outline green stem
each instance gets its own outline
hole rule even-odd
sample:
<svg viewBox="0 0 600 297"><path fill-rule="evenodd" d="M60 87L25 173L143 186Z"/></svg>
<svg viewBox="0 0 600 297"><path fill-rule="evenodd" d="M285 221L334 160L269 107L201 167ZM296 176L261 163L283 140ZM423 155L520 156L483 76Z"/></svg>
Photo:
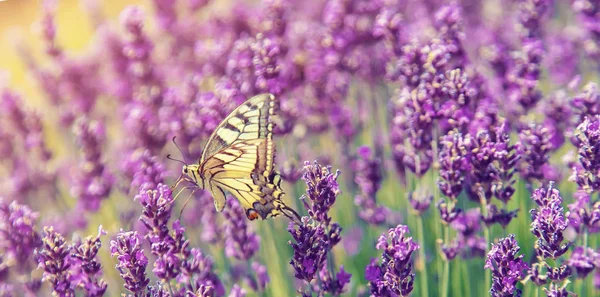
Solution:
<svg viewBox="0 0 600 297"><path fill-rule="evenodd" d="M480 188L479 199L480 197L481 208L482 208L481 212L484 217L487 217L488 213L487 212L487 202L486 198L481 189ZM484 223L483 225L483 229L486 245L486 251L488 250L487 246L490 242L490 231L488 226ZM485 272L485 276L484 291L486 287L488 289L491 285L491 271L486 269Z"/></svg>
<svg viewBox="0 0 600 297"><path fill-rule="evenodd" d="M468 280L472 279L470 275L469 267L468 266L468 262L463 262L461 266L462 266L463 274L462 278ZM463 283L465 290L465 295L463 296L472 296L471 293L471 287L469 283L465 282L463 282Z"/></svg>
<svg viewBox="0 0 600 297"><path fill-rule="evenodd" d="M422 269L421 274L421 296L429 296L428 287L428 277L426 259L426 255L424 247L425 247L425 238L423 224L423 220L421 215L417 215L417 230L419 238L421 242L421 247L419 250L419 257L421 261L421 265Z"/></svg>
<svg viewBox="0 0 600 297"><path fill-rule="evenodd" d="M441 281L442 287L442 297L447 297L448 295L449 279L450 261L449 259L445 259L443 267L443 271L442 282ZM450 230L447 228L444 236L446 244L448 244Z"/></svg>

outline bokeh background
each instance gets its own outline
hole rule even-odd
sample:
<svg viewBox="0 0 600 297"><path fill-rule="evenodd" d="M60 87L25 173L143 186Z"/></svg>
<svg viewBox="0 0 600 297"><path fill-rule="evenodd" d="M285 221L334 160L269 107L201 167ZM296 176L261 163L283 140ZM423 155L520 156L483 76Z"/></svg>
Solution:
<svg viewBox="0 0 600 297"><path fill-rule="evenodd" d="M78 82L98 95L91 117L106 127L86 126L90 135L64 124L60 107L54 106L48 86L40 84L38 68L55 74L65 70L47 53L48 43L44 36L44 6L40 1L24 0L0 1L0 72L0 90L11 89L18 94L25 110L34 111L41 117L43 138L52 158L43 162L18 145L16 154L28 164L26 174L45 171L44 166L57 178L51 191L36 188L22 197L13 192L0 193L6 201L17 200L40 214L32 224L40 235L44 226L53 225L70 241L96 233L100 224L106 232L98 256L103 266L102 278L109 284L105 296L118 296L126 291L115 267L119 261L110 256L109 243L121 229L145 232L138 220L142 207L126 170L151 171L150 166L137 159L129 163L139 167L124 169L127 157L138 158L141 152L127 146L132 137L119 111L124 106L115 97L115 81L89 81L85 60L91 56L94 72L110 63L103 55L106 48L99 24L107 25L121 38L128 39L119 17L128 5L139 5L144 12L144 30L154 44L154 57L165 64L159 67L171 87L183 89L191 71L180 64L170 70L169 49L173 41L157 22L155 1L59 1L53 17L56 28L55 44L81 68L76 71L75 83L60 92L77 95ZM374 247L378 237L397 224L406 224L422 249L413 259L416 276L414 296L423 296L426 285L430 296L484 296L489 294L488 272L483 271L485 256L467 245L448 266L441 247L449 248L448 238L461 233L441 224L438 209L433 205L444 197L438 188L441 166L437 155L443 144L436 142L428 151L434 156L425 172L416 174L407 167L400 171L392 144L395 118L420 112L409 108L398 107L401 89L411 84L386 77L384 67L361 62L383 63L379 56L367 51L348 56L344 63L361 65L354 69L345 64L347 85L335 83L322 94L332 94L349 85L342 102L330 101L343 107L325 114L317 112L320 102L313 91L301 91L283 95L283 108L293 120L294 128L277 135L278 168L288 175L284 184L287 203L304 215L308 214L299 199L307 188L301 177L303 162L316 160L341 172L338 181L341 192L329 214L342 228L342 241L331 252L338 269L341 264L352 277L342 296L369 296L369 281L365 279L365 267L382 253ZM445 33L463 30L467 34L459 37L469 61L459 67L471 77L471 87L485 89L495 103L487 112L496 111L509 121L511 145L529 138L520 138L530 123L546 123L553 111L565 117L566 126L549 132L569 137L583 115L571 110L560 114L560 107L572 106L573 99L585 95L598 102L597 90L583 89L585 83L598 81L597 66L586 52L593 50L568 1L466 1L453 1L466 17L456 24L453 13L440 28L436 13L445 1L429 1L403 17L407 33L421 48ZM297 289L306 287L295 275L289 263L293 253L287 218L248 222L246 229L260 237L260 249L249 263L231 258L225 254L225 238L206 240L206 231L223 232L229 218L206 210L212 207L206 195L196 195L183 211L182 219L190 245L201 249L215 261L214 272L222 279L228 295L234 284L242 286L249 296L295 296ZM530 198L534 190L553 181L564 197L563 208L574 201L578 185L570 179L572 163L578 160L576 146L563 138L564 144L538 153L548 158L542 162L544 173L531 180L526 173L513 175L515 195L505 204L493 201L504 210L520 210L505 229L496 223L487 229L476 213L476 240L486 237L485 250L500 238L515 234L525 261L536 262L529 210L537 207ZM94 134L106 136L98 138L102 159L113 179L110 194L102 198L97 211L82 210L72 173L76 173L87 151L86 140L96 141ZM200 21L221 15L225 21L224 27L236 27L236 16L255 33L264 15L264 2L247 0L243 6L235 1L216 1L191 16ZM524 80L535 81L534 89L543 95L536 107L515 111L504 80L511 81L493 70L501 58L523 64ZM182 156L169 140L176 132L163 134L162 143L152 150L153 158L168 172L161 178L169 185L178 177L180 164L167 160L165 155ZM535 25L545 35L543 61L528 60L517 54L528 54L518 28ZM178 102L174 112L163 102L175 126L178 119L194 121L194 116L210 124L221 119L223 114L202 113L204 106L186 108L185 102ZM564 282L567 289L591 297L600 277L591 275L585 279L573 277L571 283ZM247 277L255 271L250 262L266 266L270 280L264 291L253 289ZM597 250L599 239L595 231L584 236L568 228L564 236L576 246L586 245ZM326 0L296 4L298 14L318 15ZM200 78L201 91L231 94L208 75ZM544 17L533 25L522 19L523 11L536 10L540 2L545 2ZM422 214L416 215L408 196L424 199L431 196L435 201ZM197 154L207 135L200 133L188 147L186 161ZM530 282L518 285L526 297L547 294ZM464 209L477 209L481 206L462 192L456 204ZM2 174L7 181L15 176L12 164L5 159ZM312 48L291 59L300 66L310 56ZM571 255L572 249L561 258L549 260L552 266L564 264ZM304 38L322 41L320 33L305 35L294 41L304 45ZM184 199L177 199L171 219L178 218ZM147 270L153 283L158 279L152 275L153 256L145 246L150 261ZM449 129L435 119L435 137ZM550 142L549 135L531 140L532 147L540 149L536 141ZM46 282L39 294L44 297L52 291ZM42 270L33 268L30 278L41 278ZM362 196L371 197L375 206L362 204ZM383 210L382 218L361 212ZM540 73L527 73L527 67L541 67ZM472 104L473 111L486 112L485 108ZM180 14L186 16L185 4L180 4ZM28 58L35 60L36 69L26 62ZM408 1L412 10L419 1ZM300 24L292 29L307 32ZM220 36L209 30L200 34ZM23 280L13 276L9 279L16 283ZM361 23L345 20L359 28ZM597 192L592 192L592 201L597 200ZM172 132L178 129L160 127ZM595 255L594 266L600 259ZM198 114L188 113L193 108Z"/></svg>

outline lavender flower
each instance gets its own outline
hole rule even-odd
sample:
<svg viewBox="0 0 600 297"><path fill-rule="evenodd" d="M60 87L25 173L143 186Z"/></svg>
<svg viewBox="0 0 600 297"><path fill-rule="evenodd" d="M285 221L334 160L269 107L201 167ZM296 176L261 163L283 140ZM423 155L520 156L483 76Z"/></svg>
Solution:
<svg viewBox="0 0 600 297"><path fill-rule="evenodd" d="M304 173L302 178L306 182L307 188L306 194L301 198L310 216L316 220L325 223L327 226L331 220L328 214L329 210L335 202L337 196L340 192L339 186L337 182L337 178L339 175L339 169L335 174L331 173L331 166L323 167L315 161L312 165L308 162L304 162Z"/></svg>
<svg viewBox="0 0 600 297"><path fill-rule="evenodd" d="M575 119L576 123L580 123L584 121L586 117L592 117L596 115L600 115L600 94L596 83L591 82L586 84L583 88L581 92L573 97L571 103L573 107L574 112L577 116Z"/></svg>
<svg viewBox="0 0 600 297"><path fill-rule="evenodd" d="M365 277L369 282L370 289L373 296L387 296L394 294L401 296L407 296L412 292L415 274L412 271L412 253L421 247L413 241L411 237L407 237L409 231L407 226L399 225L397 227L389 229L387 233L382 234L378 240L376 245L377 249L383 251L380 265L374 258L366 268L365 273Z"/></svg>
<svg viewBox="0 0 600 297"><path fill-rule="evenodd" d="M33 212L28 206L20 204L14 201L9 204L0 198L0 251L2 251L2 258L7 263L19 263L23 264L28 262L35 249L39 248L42 244L41 238L35 229L35 223L39 215L37 212Z"/></svg>
<svg viewBox="0 0 600 297"><path fill-rule="evenodd" d="M340 271L335 274L335 278L331 276L327 268L327 264L324 264L319 273L320 280L323 282L322 288L324 292L328 292L333 296L338 296L345 292L346 285L350 284L351 275L345 271L343 266L340 267Z"/></svg>
<svg viewBox="0 0 600 297"><path fill-rule="evenodd" d="M164 183L167 173L165 166L161 163L157 157L152 155L149 150L138 150L133 152L122 167L126 174L132 177L130 188L139 191L139 189L152 189L157 187L159 183Z"/></svg>
<svg viewBox="0 0 600 297"><path fill-rule="evenodd" d="M590 205L590 194L583 190L579 190L574 193L574 203L568 205L570 215L568 217L570 226L574 227L578 233L589 232L597 232L600 225L600 202L596 202Z"/></svg>
<svg viewBox="0 0 600 297"><path fill-rule="evenodd" d="M200 249L194 248L190 249L186 247L189 243L185 242L180 257L186 260L181 263L181 274L178 275L177 279L180 284L186 284L187 289L190 290L203 287L207 288L211 288L212 296L224 296L225 292L225 289L221 281L214 271L214 264L212 259L203 253Z"/></svg>
<svg viewBox="0 0 600 297"><path fill-rule="evenodd" d="M580 23L585 31L585 34L583 42L583 48L588 56L594 59L600 54L600 29L598 29L598 23L599 19L598 14L600 7L597 2L588 0L576 0L572 2L572 8L577 14Z"/></svg>
<svg viewBox="0 0 600 297"><path fill-rule="evenodd" d="M591 119L586 117L585 119L576 129L580 132L577 134L578 143L579 163L581 167L579 170L575 170L573 177L577 183L579 187L588 192L592 192L600 188L600 116L597 116Z"/></svg>
<svg viewBox="0 0 600 297"><path fill-rule="evenodd" d="M419 191L418 189L416 192L409 192L408 196L408 200L413 209L416 213L418 215L420 215L424 213L429 207L433 199L433 195L428 193L423 190ZM419 188L422 189L424 188Z"/></svg>
<svg viewBox="0 0 600 297"><path fill-rule="evenodd" d="M493 283L490 292L491 296L520 296L522 291L516 288L517 282L525 277L524 271L528 269L527 265L522 259L524 255L518 255L520 249L514 235L511 234L507 237L500 239L497 244L493 244L487 255L484 268L491 270Z"/></svg>
<svg viewBox="0 0 600 297"><path fill-rule="evenodd" d="M98 210L102 200L107 198L112 187L113 181L113 177L104 164L102 158L102 146L105 136L104 124L89 119L85 117L79 117L74 124L74 133L76 137L76 143L81 149L82 155L82 159L77 171L73 176L73 185L71 191L73 196L77 197L86 210L94 212Z"/></svg>
<svg viewBox="0 0 600 297"><path fill-rule="evenodd" d="M517 152L520 156L519 170L522 176L530 183L533 181L544 181L543 168L548 165L549 154L548 154L551 148L550 139L550 135L546 127L540 125L531 125L530 127L520 131L519 136L519 141L517 145Z"/></svg>
<svg viewBox="0 0 600 297"><path fill-rule="evenodd" d="M356 174L355 181L359 186L361 193L355 197L355 203L360 209L359 214L360 218L371 224L378 225L384 222L388 213L388 209L382 206L377 206L376 199L376 195L381 185L382 175L381 163L379 159L373 157L371 149L369 147L363 146L358 149L358 154L359 158L356 160L355 167Z"/></svg>
<svg viewBox="0 0 600 297"><path fill-rule="evenodd" d="M228 297L245 297L246 295L246 291L238 285L236 284L233 286Z"/></svg>
<svg viewBox="0 0 600 297"><path fill-rule="evenodd" d="M309 282L313 280L315 276L325 261L328 247L327 236L324 227L316 221L312 220L308 217L303 217L301 225L291 221L288 227L288 231L292 236L295 243L288 242L294 250L294 254L290 263L294 269L294 276L299 279Z"/></svg>
<svg viewBox="0 0 600 297"><path fill-rule="evenodd" d="M451 132L440 140L440 151L439 155L440 169L440 180L438 180L438 186L443 194L450 198L453 203L462 191L465 178L465 172L470 171L469 155L468 157L467 145L462 135L454 132Z"/></svg>
<svg viewBox="0 0 600 297"><path fill-rule="evenodd" d="M566 253L570 247L570 243L563 243L564 238L563 233L568 225L568 220L563 212L563 208L561 204L563 200L558 190L553 188L552 182L548 188L539 188L534 191L531 198L539 207L536 209L531 210L532 219L531 228L531 232L538 238L535 244L536 253L538 257L555 259ZM568 211L566 215L568 218Z"/></svg>
<svg viewBox="0 0 600 297"><path fill-rule="evenodd" d="M233 257L240 260L246 261L253 257L260 248L260 237L250 229L247 223L248 221L244 212L238 201L235 199L228 199L227 204L227 209L224 213L224 215L227 220L225 230L225 254L229 257Z"/></svg>
<svg viewBox="0 0 600 297"><path fill-rule="evenodd" d="M79 241L71 247L71 254L72 264L76 269L77 273L73 274L73 278L78 287L84 290L89 297L96 297L103 296L107 288L107 284L102 278L102 266L97 258L97 254L101 247L100 236L107 234L100 225L98 234L94 239L90 236L84 239Z"/></svg>
<svg viewBox="0 0 600 297"><path fill-rule="evenodd" d="M154 264L153 271L159 278L167 280L175 278L180 273L180 260L176 254L178 250L176 244L175 238L170 235L168 223L171 215L171 210L173 199L171 190L168 185L158 184L156 189L140 189L140 193L136 195L135 200L139 200L143 207L143 211L140 220L149 231L145 236L151 245L152 253L156 255L157 259Z"/></svg>
<svg viewBox="0 0 600 297"><path fill-rule="evenodd" d="M44 235L42 239L43 243L42 247L38 250L36 250L36 256L38 259L39 267L44 270L43 280L52 284L53 288L53 294L60 296L73 297L75 296L74 287L72 281L72 275L70 269L72 263L70 247L67 245L66 241L62 235L54 231L54 227L44 227Z"/></svg>
<svg viewBox="0 0 600 297"><path fill-rule="evenodd" d="M148 259L144 254L142 246L142 238L134 231L125 232L121 230L115 239L110 241L110 251L112 257L116 257L119 262L116 266L116 268L125 282L124 287L131 292L136 297L144 296L144 293L149 282L145 272L148 263Z"/></svg>
<svg viewBox="0 0 600 297"><path fill-rule="evenodd" d="M599 256L592 248L586 247L578 246L574 248L570 258L567 261L567 265L572 269L577 272L577 277L584 279L596 268L595 259Z"/></svg>

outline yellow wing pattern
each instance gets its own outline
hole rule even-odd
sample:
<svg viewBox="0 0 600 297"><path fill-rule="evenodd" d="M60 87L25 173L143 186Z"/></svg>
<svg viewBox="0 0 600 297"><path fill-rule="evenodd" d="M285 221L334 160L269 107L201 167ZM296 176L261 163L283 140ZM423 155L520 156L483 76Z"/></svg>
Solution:
<svg viewBox="0 0 600 297"><path fill-rule="evenodd" d="M209 139L200 161L199 173L202 178L207 181L217 210L222 211L225 205L225 192L231 193L240 203L245 210L248 218L252 220L260 216L263 220L270 216L276 216L280 214L280 208L284 203L280 200L284 194L280 186L280 177L274 170L275 148L272 137L273 124L270 120L274 113L277 106L274 96L270 94L264 94L253 97L238 107L218 126Z"/></svg>

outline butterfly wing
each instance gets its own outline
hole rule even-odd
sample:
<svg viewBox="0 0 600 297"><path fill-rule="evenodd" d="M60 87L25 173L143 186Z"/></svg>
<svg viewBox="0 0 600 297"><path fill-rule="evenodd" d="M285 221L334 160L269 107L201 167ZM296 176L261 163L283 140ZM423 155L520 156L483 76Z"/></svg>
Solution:
<svg viewBox="0 0 600 297"><path fill-rule="evenodd" d="M272 137L273 126L271 119L275 112L277 102L272 94L263 94L253 97L235 109L215 130L207 143L200 161L200 167L201 175L207 180L214 198L215 206L218 211L222 211L225 204L225 198L224 191L229 192L237 198L246 211L248 218L255 219L260 215L263 219L269 216L275 216L279 214L279 207L283 193L279 185L280 181L279 175L274 171L274 164L275 148Z"/></svg>
<svg viewBox="0 0 600 297"><path fill-rule="evenodd" d="M264 219L270 216L276 216L280 214L279 207L282 203L283 192L280 185L281 180L278 174L273 169L272 158L268 146L269 142L265 139L254 139L245 141L239 141L209 158L204 165L204 175L209 181L217 210L222 210L225 202L224 191L231 193L240 203L245 210L247 216L250 220L260 217Z"/></svg>
<svg viewBox="0 0 600 297"><path fill-rule="evenodd" d="M233 144L235 142L240 140L263 139L269 138L272 133L272 127L271 118L274 114L277 107L277 103L275 97L271 94L260 94L249 99L231 112L217 127L210 136L204 149L200 160L200 164L204 163L210 157Z"/></svg>

